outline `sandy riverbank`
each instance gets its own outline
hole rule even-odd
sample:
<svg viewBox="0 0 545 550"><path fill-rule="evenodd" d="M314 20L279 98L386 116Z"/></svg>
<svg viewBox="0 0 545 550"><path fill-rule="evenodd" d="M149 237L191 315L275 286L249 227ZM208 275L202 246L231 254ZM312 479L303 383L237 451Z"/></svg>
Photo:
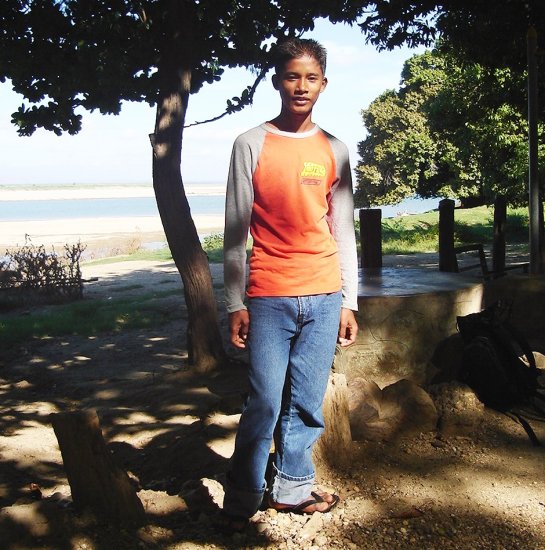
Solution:
<svg viewBox="0 0 545 550"><path fill-rule="evenodd" d="M144 243L166 241L161 221L159 216L144 216L94 217L90 216L67 220L62 219L48 220L4 221L0 212L0 251L10 248L24 245L28 235L34 245L59 246L80 241L90 247L97 247L103 242L126 242L131 241ZM154 192L151 185L97 185L19 186L0 186L0 203L5 201L4 208L9 208L10 201L86 199L153 197ZM223 215L211 214L193 215L198 234L203 235L223 231ZM224 195L225 187L220 184L190 184L185 187L187 195Z"/></svg>
<svg viewBox="0 0 545 550"><path fill-rule="evenodd" d="M0 221L0 250L25 245L25 236L29 236L34 245L57 246L67 244L73 244L79 241L89 246L96 245L99 241L110 240L137 240L143 243L162 241L166 240L159 216L147 217L88 218L68 220L27 221ZM199 235L223 231L224 220L223 215L195 215L193 218Z"/></svg>

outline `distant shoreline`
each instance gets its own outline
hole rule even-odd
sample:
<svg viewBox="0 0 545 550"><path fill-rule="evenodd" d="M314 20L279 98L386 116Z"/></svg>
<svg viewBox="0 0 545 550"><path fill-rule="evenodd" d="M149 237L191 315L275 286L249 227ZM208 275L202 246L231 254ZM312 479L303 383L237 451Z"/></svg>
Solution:
<svg viewBox="0 0 545 550"><path fill-rule="evenodd" d="M0 201L49 200L78 199L86 199L144 197L154 197L154 192L152 184L64 184L56 185L0 185ZM217 183L193 183L184 185L186 195L225 195L225 185Z"/></svg>

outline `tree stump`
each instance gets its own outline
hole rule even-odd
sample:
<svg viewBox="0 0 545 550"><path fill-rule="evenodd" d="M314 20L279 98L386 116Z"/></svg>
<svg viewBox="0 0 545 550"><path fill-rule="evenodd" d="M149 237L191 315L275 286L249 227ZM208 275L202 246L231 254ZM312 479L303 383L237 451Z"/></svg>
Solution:
<svg viewBox="0 0 545 550"><path fill-rule="evenodd" d="M329 379L323 406L323 411L326 428L314 447L314 459L317 465L322 464L335 468L344 468L350 465L352 454L352 440L350 427L346 377L342 374L332 373Z"/></svg>
<svg viewBox="0 0 545 550"><path fill-rule="evenodd" d="M143 524L145 517L144 508L126 472L115 464L103 438L97 414L94 410L81 411L52 414L50 418L58 441L74 504L78 508L91 510L96 516L115 524Z"/></svg>

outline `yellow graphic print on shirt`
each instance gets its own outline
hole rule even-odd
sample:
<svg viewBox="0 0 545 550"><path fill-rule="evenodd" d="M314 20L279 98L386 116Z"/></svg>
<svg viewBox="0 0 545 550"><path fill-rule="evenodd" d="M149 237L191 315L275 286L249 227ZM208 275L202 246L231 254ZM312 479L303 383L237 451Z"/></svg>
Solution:
<svg viewBox="0 0 545 550"><path fill-rule="evenodd" d="M302 171L300 175L301 179L301 184L306 185L320 185L326 175L326 168L322 165L316 163L310 162L304 162L304 166Z"/></svg>

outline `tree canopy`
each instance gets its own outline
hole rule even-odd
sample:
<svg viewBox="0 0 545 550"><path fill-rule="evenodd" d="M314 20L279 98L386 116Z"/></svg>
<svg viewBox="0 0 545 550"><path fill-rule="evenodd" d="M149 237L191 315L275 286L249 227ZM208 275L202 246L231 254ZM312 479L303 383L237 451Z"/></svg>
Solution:
<svg viewBox="0 0 545 550"><path fill-rule="evenodd" d="M416 0L409 2L402 0L378 0L368 5L363 18L359 25L369 41L381 48L391 49L402 44L432 46L437 39L441 38L445 47L451 47L462 57L485 66L496 67L509 67L519 72L526 67L526 35L529 25L534 26L539 36L545 36L545 3L541 0L496 0L492 3L488 0Z"/></svg>
<svg viewBox="0 0 545 550"><path fill-rule="evenodd" d="M360 25L369 40L380 48L393 48L403 43L434 45L433 59L424 56L406 64L400 91L388 91L377 99L362 113L370 135L360 144L361 159L357 174L360 187L356 194L360 205L392 203L416 193L424 197L437 196L476 197L487 202L493 194L502 191L513 202L522 202L527 199L525 187L527 164L527 96L526 91L527 33L530 26L534 26L543 45L545 34L545 3L540 0L497 0L492 8L488 0L449 0L442 2L423 0L408 3L401 0L379 0L369 7ZM540 96L545 95L545 76L542 71L537 82ZM437 80L435 86L422 77L431 72ZM541 102L539 117L543 121L545 114L545 102ZM543 174L543 160L540 165Z"/></svg>
<svg viewBox="0 0 545 550"><path fill-rule="evenodd" d="M442 196L459 198L466 203L490 203L499 192L506 196L511 203L523 203L527 200L526 181L528 151L524 77L510 69L495 69L461 60L451 53L442 53L440 48L411 58L404 64L400 89L387 91L375 100L361 113L369 135L359 144L360 161L357 168L356 202L362 206L392 204L411 196L432 197ZM545 148L541 149L541 158L545 160ZM544 129L542 124L539 130L543 136Z"/></svg>
<svg viewBox="0 0 545 550"><path fill-rule="evenodd" d="M204 83L210 83L220 79L226 67L255 67L256 77L270 66L268 53L275 39L312 29L316 18L329 17L333 22L354 20L361 9L349 0L325 0L313 3L312 7L284 0L151 0L140 2L129 0L4 0L0 6L2 25L0 36L0 80L10 79L14 90L24 96L27 101L12 117L21 135L31 135L39 126L59 134L63 132L77 133L81 127L82 110L98 110L102 113L115 114L120 113L122 101L144 101L152 105L157 104L161 88L165 86L170 67L183 67L191 71L189 93L197 93ZM229 99L226 110L232 112L251 100L252 82L237 97Z"/></svg>

